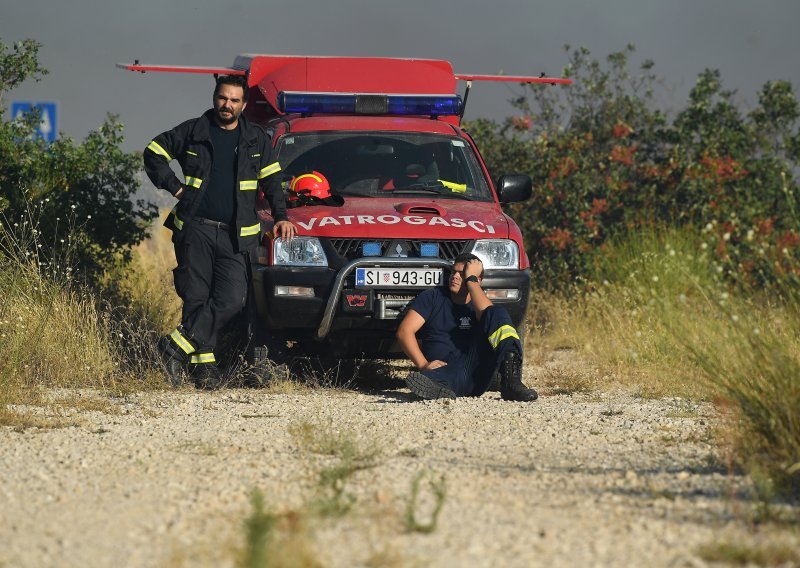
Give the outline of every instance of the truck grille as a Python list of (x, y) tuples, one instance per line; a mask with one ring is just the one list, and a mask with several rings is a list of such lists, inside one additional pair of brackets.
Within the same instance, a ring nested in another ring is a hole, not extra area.
[[(405, 240), (409, 248), (408, 258), (420, 258), (420, 245), (423, 243), (435, 243), (439, 245), (439, 258), (452, 262), (459, 254), (463, 252), (467, 246), (472, 241), (466, 240)], [(347, 259), (349, 261), (364, 257), (362, 251), (362, 247), (365, 242), (375, 243), (379, 243), (381, 248), (381, 256), (385, 255), (388, 246), (396, 240), (390, 239), (377, 241), (373, 239), (330, 239), (330, 243), (340, 257)]]

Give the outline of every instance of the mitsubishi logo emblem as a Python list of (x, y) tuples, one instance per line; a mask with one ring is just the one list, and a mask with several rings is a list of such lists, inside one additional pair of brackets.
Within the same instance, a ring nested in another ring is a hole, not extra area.
[(404, 258), (408, 257), (411, 250), (410, 245), (404, 240), (397, 239), (391, 242), (387, 248), (386, 257), (400, 258)]

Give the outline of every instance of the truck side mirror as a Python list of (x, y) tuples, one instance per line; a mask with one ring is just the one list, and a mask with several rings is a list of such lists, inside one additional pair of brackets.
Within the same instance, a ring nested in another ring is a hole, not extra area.
[(532, 193), (532, 182), (530, 176), (521, 174), (515, 174), (511, 175), (505, 175), (500, 177), (498, 182), (499, 190), (499, 199), (500, 203), (509, 203), (525, 201), (531, 197)]

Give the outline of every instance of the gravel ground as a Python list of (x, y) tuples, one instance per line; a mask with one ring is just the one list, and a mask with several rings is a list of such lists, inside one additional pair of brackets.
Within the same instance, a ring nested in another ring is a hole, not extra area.
[[(376, 391), (319, 389), (293, 394), (276, 394), (254, 389), (230, 389), (212, 393), (191, 390), (145, 393), (114, 399), (104, 412), (83, 410), (70, 417), (75, 425), (54, 430), (0, 428), (0, 566), (232, 566), (245, 544), (243, 522), (252, 512), (250, 497), (254, 488), (262, 491), (268, 508), (281, 518), (273, 550), (285, 560), (304, 558), (326, 566), (702, 566), (697, 547), (741, 534), (748, 506), (745, 479), (727, 474), (711, 438), (716, 416), (711, 406), (674, 399), (646, 400), (621, 392), (549, 395), (532, 404), (503, 402), (496, 393), (453, 401), (417, 401), (398, 381)], [(339, 486), (353, 507), (340, 518), (301, 514), (321, 496), (320, 471), (341, 461), (341, 456), (317, 454), (294, 432), (301, 424), (311, 424), (328, 439), (355, 433), (362, 448), (378, 451), (370, 467), (361, 468)], [(433, 502), (430, 481), (446, 477), (446, 496), (436, 529), (430, 534), (408, 531), (403, 520), (413, 478), (423, 471), (418, 516), (427, 521)], [(536, 387), (536, 369), (527, 368), (525, 381)]]

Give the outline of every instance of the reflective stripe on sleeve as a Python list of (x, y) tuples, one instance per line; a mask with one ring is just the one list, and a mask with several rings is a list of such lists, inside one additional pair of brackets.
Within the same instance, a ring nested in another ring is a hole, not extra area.
[(258, 178), (259, 180), (267, 177), (281, 170), (281, 165), (277, 162), (275, 162), (261, 169)]
[(202, 364), (215, 363), (216, 361), (214, 354), (213, 353), (205, 353), (193, 354), (190, 359), (190, 364)]
[(178, 208), (177, 204), (173, 209), (170, 214), (174, 217), (174, 223), (175, 227), (179, 230), (182, 230), (184, 223), (177, 215), (177, 206)]
[(243, 237), (258, 234), (260, 231), (260, 223), (250, 226), (241, 227), (240, 232), (240, 236)]
[(239, 182), (239, 189), (243, 191), (249, 190), (253, 190), (257, 189), (258, 181), (256, 180), (243, 180)]
[(192, 354), (196, 350), (192, 346), (188, 339), (183, 336), (177, 328), (170, 334), (170, 338), (188, 355)]
[(203, 180), (202, 179), (188, 176), (186, 176), (185, 181), (185, 185), (195, 188), (200, 188)]
[(147, 148), (156, 154), (165, 157), (167, 161), (171, 161), (172, 159), (168, 152), (154, 140), (148, 144)]
[(519, 336), (513, 326), (509, 325), (503, 325), (488, 337), (488, 339), (493, 348), (495, 350), (502, 341), (510, 337), (519, 340)]

